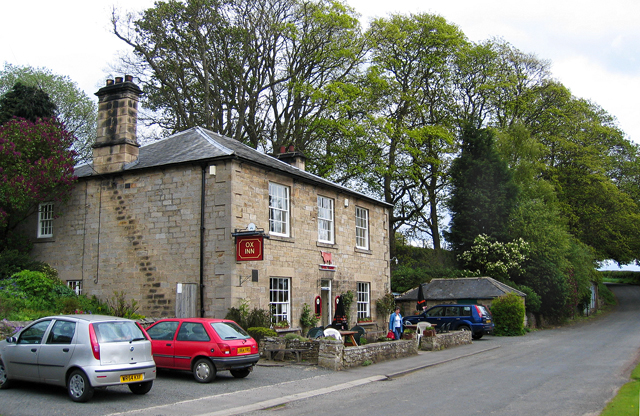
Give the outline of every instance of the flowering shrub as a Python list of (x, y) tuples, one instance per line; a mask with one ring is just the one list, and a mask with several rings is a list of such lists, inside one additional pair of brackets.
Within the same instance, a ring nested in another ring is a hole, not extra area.
[[(25, 213), (34, 212), (39, 203), (51, 201), (67, 201), (76, 178), (73, 173), (75, 151), (69, 150), (74, 140), (73, 135), (65, 130), (64, 126), (53, 119), (40, 119), (34, 123), (28, 120), (16, 118), (0, 126), (0, 237), (5, 236), (6, 230), (10, 230), (23, 218)], [(5, 242), (0, 240), (0, 250)]]
[(473, 245), (470, 250), (463, 252), (458, 258), (466, 269), (471, 271), (475, 270), (477, 274), (485, 275), (503, 281), (507, 280), (512, 275), (516, 275), (522, 273), (522, 266), (525, 261), (530, 250), (530, 245), (521, 238), (507, 243), (503, 243), (495, 241), (486, 235), (482, 234), (476, 237)]
[(10, 336), (11, 336), (19, 331), (23, 328), (23, 326), (14, 324), (10, 322), (5, 319), (3, 319), (0, 323), (0, 339), (4, 339)]

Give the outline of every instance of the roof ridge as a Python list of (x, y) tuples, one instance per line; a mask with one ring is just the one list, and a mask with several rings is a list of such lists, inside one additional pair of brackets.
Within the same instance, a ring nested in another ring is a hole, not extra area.
[[(207, 132), (209, 132), (215, 134), (214, 132), (205, 129), (199, 126), (194, 127), (194, 128), (197, 132), (200, 135), (211, 144), (218, 148), (222, 151), (228, 154), (234, 154), (235, 152), (220, 143), (212, 138)], [(239, 142), (237, 142), (241, 144), (243, 143)]]

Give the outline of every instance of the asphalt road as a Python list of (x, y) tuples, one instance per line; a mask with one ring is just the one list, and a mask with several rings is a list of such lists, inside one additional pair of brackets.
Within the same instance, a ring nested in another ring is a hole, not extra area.
[(327, 413), (358, 415), (391, 415), (398, 412), (408, 415), (597, 415), (628, 377), (639, 357), (640, 333), (640, 286), (615, 286), (614, 291), (621, 302), (616, 311), (588, 322), (562, 328), (535, 332), (522, 337), (486, 337), (469, 345), (439, 352), (424, 352), (418, 356), (334, 373), (312, 366), (259, 367), (245, 379), (235, 379), (223, 372), (212, 384), (199, 384), (187, 373), (160, 371), (152, 390), (145, 396), (132, 395), (126, 386), (97, 391), (91, 402), (82, 404), (70, 402), (63, 388), (23, 382), (0, 393), (0, 415), (101, 415), (134, 414), (139, 416), (184, 414), (217, 416), (241, 414), (272, 415), (277, 408), (277, 415), (313, 415)]
[[(621, 304), (616, 311), (593, 321), (562, 328), (535, 332), (523, 337), (506, 338), (490, 337), (485, 343), (489, 345), (498, 342), (502, 347), (484, 353), (460, 359), (378, 383), (370, 383), (357, 388), (337, 392), (328, 397), (317, 396), (312, 399), (292, 402), (278, 408), (278, 416), (297, 415), (315, 415), (320, 408), (330, 408), (334, 414), (365, 415), (391, 415), (395, 414), (428, 416), (447, 415), (555, 415), (598, 415), (620, 386), (626, 382), (639, 357), (640, 337), (640, 286), (617, 286), (613, 288)], [(270, 410), (247, 413), (252, 416), (274, 414)]]

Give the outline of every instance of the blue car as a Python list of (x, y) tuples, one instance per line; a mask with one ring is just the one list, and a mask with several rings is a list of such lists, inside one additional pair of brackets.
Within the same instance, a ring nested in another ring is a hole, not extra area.
[(415, 325), (419, 322), (428, 322), (436, 325), (436, 328), (442, 328), (445, 324), (449, 324), (451, 330), (463, 330), (472, 331), (472, 339), (480, 339), (483, 335), (493, 333), (494, 325), (492, 318), (488, 310), (483, 305), (467, 304), (441, 304), (431, 308), (418, 315), (404, 317), (404, 325)]

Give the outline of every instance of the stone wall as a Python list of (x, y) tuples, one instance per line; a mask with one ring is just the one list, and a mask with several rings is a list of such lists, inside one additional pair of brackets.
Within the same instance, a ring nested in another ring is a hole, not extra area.
[[(303, 341), (295, 339), (291, 340), (287, 340), (283, 337), (279, 337), (275, 338), (271, 337), (266, 337), (259, 344), (259, 351), (262, 358), (266, 358), (265, 350), (274, 349), (301, 349), (306, 351), (301, 353), (301, 361), (311, 364), (318, 364), (319, 349), (320, 343), (317, 341)], [(287, 361), (291, 361), (296, 359), (296, 354), (292, 352), (285, 352), (278, 358)]]
[[(328, 339), (304, 341), (296, 340), (287, 340), (283, 338), (266, 338), (260, 342), (260, 351), (262, 358), (266, 357), (265, 350), (272, 349), (304, 349), (301, 358), (304, 362), (337, 371), (347, 368), (360, 366), (367, 361), (374, 363), (405, 357), (417, 354), (417, 344), (415, 340), (405, 340), (373, 343), (355, 347), (345, 347), (342, 340), (334, 340)], [(294, 352), (284, 352), (277, 359), (291, 362), (297, 358)]]
[(435, 336), (425, 337), (421, 337), (420, 350), (435, 351), (460, 345), (471, 344), (472, 342), (472, 336), (471, 331), (453, 331), (448, 333), (436, 334)]
[(363, 345), (362, 346), (345, 348), (343, 351), (343, 357), (342, 364), (344, 368), (360, 366), (367, 361), (374, 363), (411, 356), (417, 354), (417, 342), (414, 340), (402, 340), (396, 341), (381, 342)]

